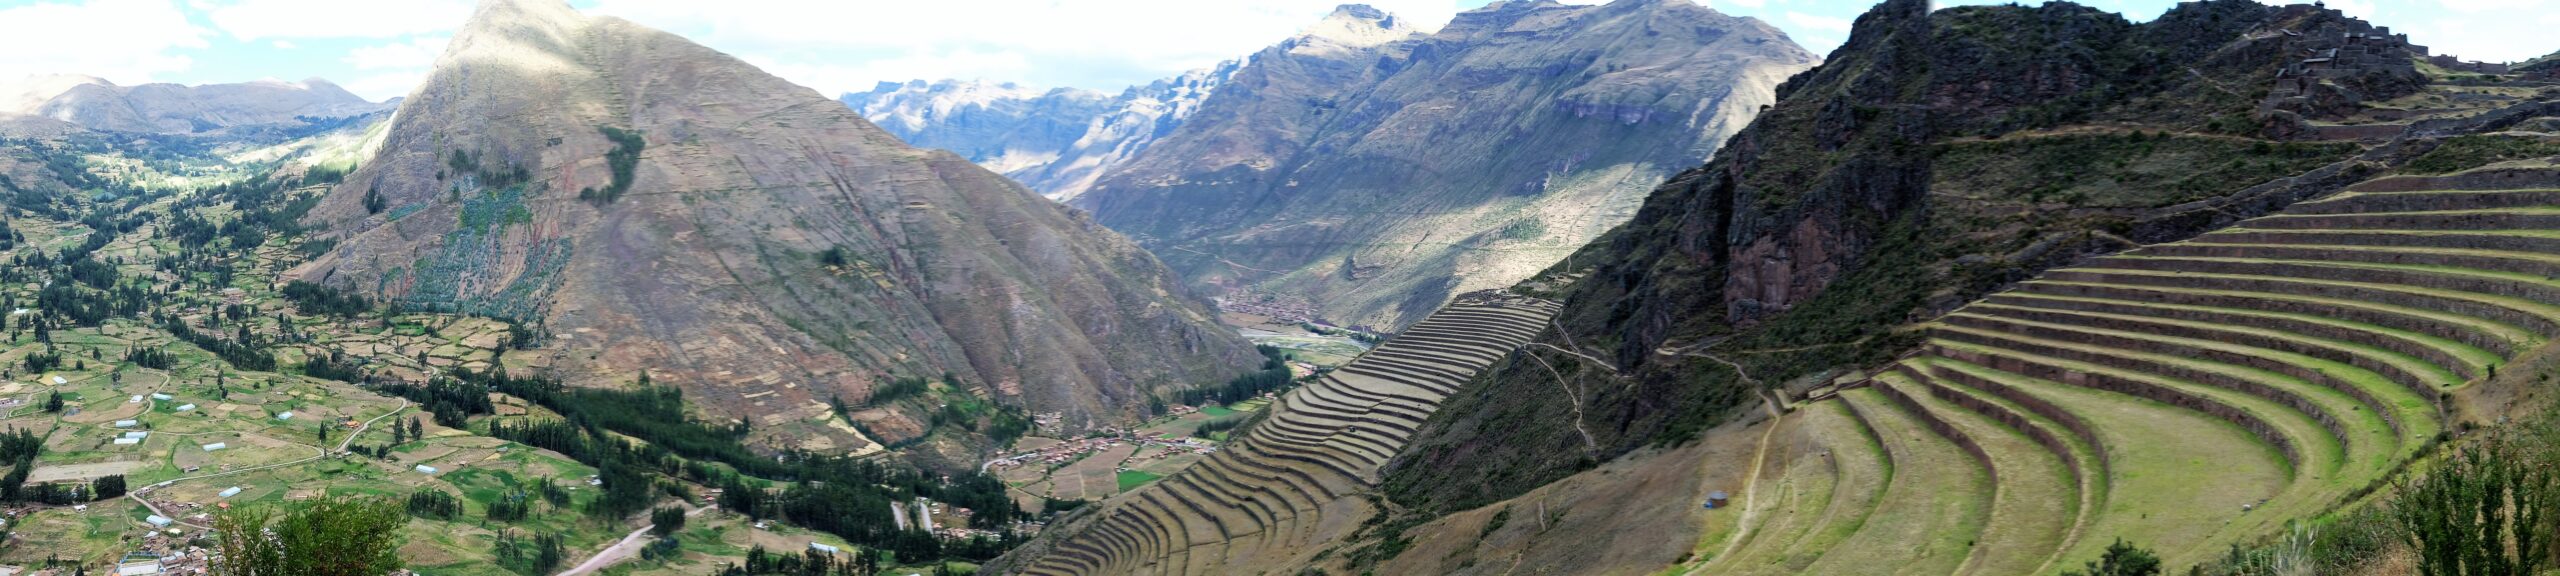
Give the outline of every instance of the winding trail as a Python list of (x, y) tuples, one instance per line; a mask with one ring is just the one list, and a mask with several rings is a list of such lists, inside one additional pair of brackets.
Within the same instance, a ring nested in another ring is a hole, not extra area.
[[(1754, 520), (1764, 510), (1756, 504), (1757, 481), (1760, 477), (1768, 456), (1769, 446), (1775, 433), (1784, 419), (1782, 412), (1767, 421), (1768, 428), (1763, 434), (1756, 447), (1752, 465), (1747, 475), (1743, 492), (1742, 517), (1737, 520), (1737, 529), (1733, 535), (1729, 536), (1724, 547), (1706, 563), (1701, 563), (1698, 567), (1729, 557), (1747, 538), (1758, 527)], [(1686, 573), (1695, 574), (1694, 568)]]
[(1572, 403), (1574, 414), (1574, 426), (1585, 442), (1587, 451), (1595, 454), (1599, 451), (1595, 439), (1588, 431), (1584, 424), (1584, 413), (1579, 393), (1561, 377), (1560, 373), (1536, 354), (1525, 354), (1538, 363), (1552, 375), (1560, 387), (1564, 389)]

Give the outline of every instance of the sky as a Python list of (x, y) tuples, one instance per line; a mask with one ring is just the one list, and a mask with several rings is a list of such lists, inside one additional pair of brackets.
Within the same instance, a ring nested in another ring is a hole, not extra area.
[[(1113, 91), (1251, 53), (1323, 17), (1339, 0), (571, 0), (577, 7), (681, 34), (827, 94), (868, 89), (879, 81), (960, 78)], [(49, 73), (87, 74), (127, 85), (150, 82), (205, 83), (326, 78), (372, 100), (402, 96), (426, 75), (446, 41), (471, 13), (473, 0), (0, 0), (0, 80)], [(2489, 61), (2520, 60), (2560, 50), (2547, 31), (2560, 28), (2559, 0), (2330, 0), (2330, 5), (2404, 33), (2437, 53)], [(1845, 40), (1850, 22), (1874, 0), (1695, 0), (1723, 12), (1766, 20), (1815, 53), (1827, 53)], [(1424, 29), (1436, 29), (1458, 11), (1479, 7), (1488, 0), (1369, 0)], [(2081, 0), (2141, 21), (2155, 18), (2176, 0)], [(2008, 0), (1940, 0), (1940, 6), (2003, 3)]]

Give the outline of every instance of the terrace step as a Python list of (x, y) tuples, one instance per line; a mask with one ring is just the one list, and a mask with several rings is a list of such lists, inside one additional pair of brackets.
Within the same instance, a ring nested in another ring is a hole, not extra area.
[(2409, 359), (2425, 366), (2404, 366), (2403, 370), (2424, 376), (2420, 380), (2446, 387), (2457, 386), (2465, 379), (2485, 374), (2486, 367), (2502, 360), (2498, 355), (2471, 345), (2431, 335), (2379, 325), (2308, 314), (2055, 295), (2024, 292), (2010, 292), (1987, 297), (1983, 303), (2015, 307), (2060, 310), (2232, 326), (2249, 326), (2377, 349)]
[[(2435, 396), (2406, 386), (2431, 381), (2413, 368), (2403, 370), (2386, 359), (2393, 357), (2422, 365), (2413, 359), (2370, 348), (2302, 336), (2235, 326), (2188, 323), (2176, 324), (2145, 318), (1978, 304), (1949, 315), (1948, 320), (1990, 329), (2006, 329), (2069, 341), (2170, 354), (2266, 371), (2324, 387), (2352, 399), (2352, 405), (2341, 405), (2333, 397), (2323, 409), (2351, 427), (2368, 424), (2343, 411), (2372, 410), (2394, 432), (2405, 432), (2413, 442), (2435, 434)], [(2437, 382), (2451, 383), (2451, 372), (2428, 366), (2441, 373)], [(2381, 373), (2357, 364), (2356, 359), (2387, 369)], [(2312, 390), (2304, 395), (2315, 400), (2324, 395)]]
[(2511, 352), (2531, 348), (2541, 341), (2532, 332), (2517, 326), (2483, 317), (2363, 300), (2323, 297), (2297, 293), (2210, 289), (2136, 283), (2099, 283), (2053, 280), (2031, 280), (2002, 295), (2073, 298), (2139, 303), (2144, 305), (2246, 310), (2263, 313), (2325, 318), (2386, 327), (2460, 343), (2482, 351), (2486, 355), (2465, 355), (2476, 365), (2494, 364)]
[(2560, 207), (2542, 206), (2535, 207), (2423, 211), (2345, 213), (2337, 214), (2276, 214), (2249, 220), (2244, 226), (2256, 229), (2430, 229), (2441, 230), (2560, 229)]
[(2546, 206), (2560, 206), (2560, 190), (2544, 189), (2510, 189), (2506, 190), (2450, 190), (2403, 192), (2346, 192), (2318, 200), (2296, 203), (2285, 210), (2285, 214), (2312, 215), (2433, 211), (2452, 209), (2501, 209)]
[(2552, 254), (2560, 254), (2560, 231), (2548, 230), (2418, 230), (2396, 229), (2259, 229), (2240, 227), (2199, 235), (2196, 240), (2215, 243), (2419, 247), (2498, 250)]
[(1859, 530), (1878, 506), (1893, 473), (1892, 462), (1872, 430), (1839, 400), (1810, 403), (1795, 413), (1802, 435), (1792, 442), (1771, 447), (1787, 455), (1782, 474), (1761, 493), (1777, 500), (1747, 539), (1728, 556), (1709, 559), (1705, 573), (1745, 575), (1798, 574)]
[(2048, 272), (2045, 278), (2062, 282), (2153, 286), (2209, 290), (2295, 294), (2333, 300), (2360, 300), (2405, 308), (2416, 308), (2484, 319), (2490, 322), (2477, 327), (2483, 330), (2495, 330), (2499, 324), (2521, 329), (2537, 345), (2544, 334), (2560, 333), (2560, 314), (2539, 303), (2521, 298), (2411, 285), (2282, 275), (2162, 271), (2132, 268), (2077, 268)]
[[(2146, 542), (2163, 551), (2199, 550), (2217, 554), (2225, 544), (2254, 533), (2233, 524), (2249, 517), (2242, 507), (2302, 491), (2290, 479), (2285, 454), (2229, 419), (2132, 395), (2028, 376), (1994, 365), (2015, 362), (2003, 357), (1972, 353), (1960, 345), (1932, 345), (1951, 353), (1927, 357), (1927, 365), (1952, 378), (1944, 381), (2015, 402), (2061, 427), (2095, 440), (2094, 451), (2106, 470), (2104, 498), (2080, 540), (2062, 556), (2061, 566), (2075, 566), (2095, 558), (2116, 538)], [(2172, 565), (2192, 563), (2193, 559), (2173, 557)], [(2199, 530), (2208, 525), (2220, 530)]]
[(1890, 457), (1894, 471), (1879, 506), (1858, 531), (1804, 570), (1807, 574), (1953, 574), (1962, 564), (1984, 528), (1992, 504), (1992, 478), (1978, 460), (1878, 391), (1864, 388), (1845, 391), (1837, 397), (1872, 427)]
[[(2046, 350), (2061, 350), (2050, 345), (2004, 337), (1996, 333), (1958, 328), (1942, 328), (1930, 344), (1938, 354), (2020, 375), (2135, 396), (2211, 415), (2240, 426), (2283, 454), (2297, 479), (2327, 477), (2343, 467), (2346, 449), (2332, 432), (2311, 416), (2287, 406), (2252, 395), (2148, 373), (2045, 354)], [(1974, 337), (1970, 340), (1948, 340), (1947, 336)]]
[(2063, 458), (2022, 431), (1942, 399), (1916, 378), (1927, 377), (1899, 371), (1879, 375), (1876, 387), (1907, 410), (1954, 432), (1950, 437), (1970, 439), (1957, 444), (1972, 451), (1987, 468), (1994, 491), (1988, 520), (1966, 563), (1956, 574), (2038, 574), (2065, 546), (2079, 513), (2080, 484)]

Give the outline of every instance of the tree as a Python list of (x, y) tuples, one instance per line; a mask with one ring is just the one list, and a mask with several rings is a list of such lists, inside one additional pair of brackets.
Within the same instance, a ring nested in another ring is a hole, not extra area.
[(686, 522), (685, 510), (680, 507), (670, 506), (654, 509), (651, 516), (653, 524), (651, 530), (653, 534), (663, 537), (670, 536), (683, 528)]
[(123, 496), (127, 490), (125, 477), (121, 475), (110, 475), (95, 479), (92, 483), (92, 490), (95, 499), (104, 500)]
[(248, 506), (219, 512), (215, 520), (216, 542), (225, 560), (213, 569), (217, 576), (374, 576), (398, 570), (404, 565), (395, 552), (400, 544), (396, 532), (407, 520), (401, 503), (382, 497), (334, 497), (286, 506), (280, 516), (275, 508)]
[(2418, 571), (2427, 576), (2519, 576), (2537, 574), (2551, 551), (2555, 508), (2560, 508), (2560, 476), (2546, 458), (2550, 450), (2499, 431), (2447, 458), (2435, 471), (2414, 480), (2396, 481), (2400, 492), (2389, 509), (2404, 539), (2419, 555)]
[(2138, 547), (2119, 539), (2108, 547), (2100, 560), (2088, 563), (2083, 571), (2065, 571), (2064, 576), (2156, 576), (2162, 573), (2161, 560), (2149, 550)]
[(50, 393), (48, 399), (43, 407), (43, 411), (47, 413), (58, 413), (62, 411), (64, 407), (64, 402), (60, 392), (56, 391)]

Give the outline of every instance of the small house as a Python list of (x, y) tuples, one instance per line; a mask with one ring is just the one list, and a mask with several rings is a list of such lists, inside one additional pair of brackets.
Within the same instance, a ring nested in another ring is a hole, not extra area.
[(163, 401), (173, 400), (174, 396), (163, 393), (155, 393), (150, 395), (150, 398), (154, 400)]
[(190, 403), (179, 406), (174, 409), (175, 411), (184, 412), (193, 410), (198, 407), (194, 404)]
[(436, 474), (439, 470), (435, 467), (421, 464), (414, 467), (415, 470), (421, 473), (430, 474)]
[(118, 420), (113, 422), (112, 426), (116, 428), (129, 428), (138, 425), (138, 420), (126, 419), (128, 420)]
[(286, 411), (277, 414), (275, 418), (280, 421), (289, 420), (293, 417), (294, 413), (290, 411)]
[(244, 491), (241, 487), (235, 486), (226, 489), (218, 493), (218, 496), (222, 498), (230, 498)]
[(209, 444), (202, 445), (202, 449), (207, 452), (217, 451), (227, 448), (227, 443), (222, 443), (218, 442)]
[(156, 515), (150, 515), (145, 518), (146, 522), (156, 527), (165, 527), (172, 523), (172, 519), (154, 514)]
[(124, 438), (141, 439), (147, 437), (150, 433), (146, 431), (133, 431), (124, 433), (119, 437)]
[(141, 438), (125, 437), (122, 437), (112, 440), (112, 445), (138, 445), (142, 440)]
[(1729, 493), (1719, 490), (1710, 492), (1707, 496), (1707, 500), (1704, 506), (1707, 509), (1720, 509), (1729, 505)]

